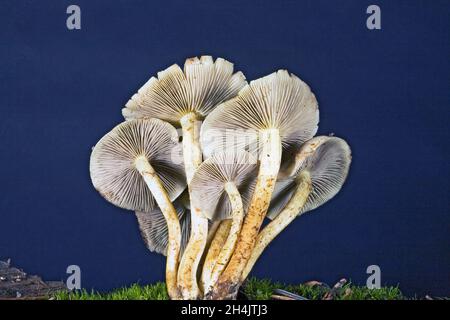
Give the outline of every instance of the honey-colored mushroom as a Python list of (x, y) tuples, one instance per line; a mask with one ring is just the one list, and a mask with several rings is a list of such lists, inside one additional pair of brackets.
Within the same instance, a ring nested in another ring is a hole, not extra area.
[(305, 143), (299, 151), (291, 168), (285, 174), (287, 178), (277, 184), (269, 210), (268, 217), (272, 220), (258, 235), (255, 246), (243, 274), (243, 278), (246, 278), (263, 251), (271, 241), (297, 217), (320, 206), (331, 199), (339, 192), (347, 177), (351, 161), (351, 150), (347, 143), (342, 139), (336, 137), (318, 136)]
[[(249, 259), (255, 243), (258, 232), (266, 214), (275, 184), (280, 166), (283, 148), (297, 147), (314, 136), (319, 119), (318, 105), (315, 97), (308, 86), (297, 77), (284, 70), (275, 73), (252, 82), (241, 90), (237, 97), (222, 104), (218, 107), (206, 118), (201, 131), (201, 141), (204, 153), (209, 155), (219, 151), (226, 151), (231, 149), (257, 151), (260, 163), (258, 175), (254, 193), (239, 238), (236, 248), (227, 267), (220, 277), (213, 294), (214, 299), (234, 298), (242, 281), (242, 273)], [(225, 139), (211, 139), (210, 137), (216, 135), (217, 131), (226, 133)]]
[[(244, 217), (244, 212), (247, 208), (253, 191), (257, 173), (257, 160), (247, 152), (243, 151), (235, 152), (218, 152), (203, 162), (197, 170), (191, 182), (192, 191), (191, 196), (193, 209), (199, 211), (212, 221), (219, 221), (225, 219), (231, 219), (220, 224), (218, 231), (218, 235), (214, 238), (205, 260), (201, 276), (202, 286), (207, 294), (226, 266), (234, 250)], [(220, 250), (215, 249), (221, 246)]]
[[(181, 127), (182, 133), (183, 154), (187, 181), (190, 182), (196, 169), (202, 163), (202, 153), (199, 142), (199, 134), (201, 121), (220, 103), (234, 97), (237, 93), (246, 83), (244, 75), (240, 72), (233, 73), (233, 64), (221, 58), (214, 60), (209, 55), (187, 59), (184, 66), (184, 71), (177, 65), (173, 65), (165, 70), (158, 73), (158, 78), (151, 78), (128, 102), (122, 112), (126, 119), (132, 119), (150, 117), (159, 118)], [(198, 215), (195, 210), (191, 210), (191, 234), (189, 242), (180, 264), (178, 282), (185, 299), (196, 299), (199, 295), (199, 289), (196, 282), (197, 269), (207, 241), (208, 229), (207, 219)]]
[(166, 272), (166, 280), (169, 294), (171, 298), (179, 298), (179, 294), (176, 281), (179, 262), (181, 231), (177, 213), (171, 202), (181, 194), (186, 186), (182, 160), (176, 158), (178, 144), (178, 135), (175, 128), (169, 124), (157, 119), (148, 119), (146, 120), (134, 120), (121, 123), (104, 136), (93, 149), (90, 161), (90, 172), (93, 185), (105, 199), (120, 207), (135, 211), (151, 212), (155, 207), (155, 201), (163, 214), (168, 226), (168, 242)]

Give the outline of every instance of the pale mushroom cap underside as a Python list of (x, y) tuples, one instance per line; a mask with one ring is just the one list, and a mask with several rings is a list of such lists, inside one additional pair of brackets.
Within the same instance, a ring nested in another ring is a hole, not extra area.
[(274, 129), (279, 131), (284, 149), (296, 146), (298, 150), (303, 142), (313, 137), (317, 130), (319, 119), (319, 113), (317, 100), (307, 84), (294, 75), (285, 70), (280, 70), (265, 77), (252, 81), (240, 91), (237, 97), (223, 103), (213, 110), (204, 121), (201, 131), (201, 142), (204, 154), (209, 156), (216, 152), (231, 148), (248, 151), (253, 153), (259, 151), (259, 133), (263, 130), (269, 130)]
[(229, 219), (232, 211), (231, 203), (225, 189), (225, 183), (232, 183), (237, 187), (242, 199), (244, 210), (247, 208), (254, 189), (257, 175), (258, 163), (256, 159), (248, 153), (244, 151), (235, 152), (234, 151), (217, 153), (203, 162), (197, 170), (191, 182), (191, 192), (192, 206), (199, 207), (202, 213), (209, 219), (213, 221)]
[[(168, 236), (168, 228), (167, 223), (160, 209), (158, 208), (148, 213), (136, 211), (135, 213), (142, 238), (146, 246), (150, 251), (165, 255), (167, 254)], [(182, 255), (189, 239), (191, 223), (190, 216), (190, 211), (185, 208), (178, 200), (174, 204), (179, 219), (181, 230), (181, 255)]]
[(272, 198), (267, 218), (274, 219), (285, 206), (293, 194), (297, 186), (296, 178), (303, 170), (307, 170), (310, 174), (312, 185), (312, 190), (305, 205), (299, 213), (299, 215), (312, 210), (320, 206), (335, 196), (339, 191), (346, 180), (351, 162), (351, 150), (347, 143), (341, 138), (333, 137), (320, 136), (312, 139), (304, 144), (297, 155), (295, 168), (288, 179), (277, 182)]
[(90, 161), (90, 172), (93, 185), (101, 194), (104, 198), (115, 205), (128, 210), (150, 212), (155, 208), (155, 201), (143, 178), (135, 167), (135, 159), (141, 156), (145, 157), (157, 173), (170, 199), (175, 199), (182, 193), (186, 186), (186, 181), (178, 136), (175, 128), (169, 124), (157, 119), (145, 119), (124, 122), (118, 125), (103, 137), (93, 149)]
[(219, 104), (237, 95), (240, 89), (247, 84), (245, 77), (241, 72), (233, 73), (234, 67), (232, 63), (219, 57), (214, 62), (211, 56), (201, 56), (187, 59), (184, 66), (184, 72), (176, 63), (158, 74), (158, 78), (153, 77), (127, 102), (126, 107), (122, 111), (123, 115), (127, 120), (146, 117), (155, 117), (177, 125), (183, 116), (191, 112), (195, 113), (201, 118), (206, 116)]

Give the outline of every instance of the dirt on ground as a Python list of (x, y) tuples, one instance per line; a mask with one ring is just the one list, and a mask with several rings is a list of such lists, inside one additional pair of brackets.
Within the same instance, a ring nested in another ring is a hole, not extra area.
[(10, 260), (6, 261), (0, 261), (0, 300), (41, 300), (50, 299), (54, 292), (63, 290), (67, 290), (65, 284), (60, 281), (44, 281), (38, 276), (34, 275), (30, 275), (17, 268), (11, 266)]

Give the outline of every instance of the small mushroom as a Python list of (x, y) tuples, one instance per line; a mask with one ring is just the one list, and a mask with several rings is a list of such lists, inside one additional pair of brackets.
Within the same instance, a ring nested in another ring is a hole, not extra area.
[(92, 152), (90, 162), (90, 172), (93, 185), (105, 199), (120, 207), (135, 211), (151, 212), (154, 208), (156, 202), (164, 216), (168, 226), (169, 237), (167, 254), (166, 279), (169, 294), (173, 299), (178, 297), (176, 278), (177, 273), (181, 238), (181, 231), (177, 213), (171, 202), (181, 194), (186, 186), (186, 182), (183, 170), (183, 162), (173, 158), (179, 145), (176, 129), (169, 124), (157, 119), (148, 119), (144, 120), (135, 120), (122, 123), (117, 126), (108, 133), (97, 143)]
[[(184, 71), (177, 65), (173, 65), (165, 70), (158, 73), (158, 78), (152, 77), (128, 102), (122, 112), (126, 120), (147, 117), (159, 118), (181, 127), (182, 135), (183, 154), (187, 181), (190, 182), (196, 169), (202, 163), (202, 153), (199, 142), (199, 134), (201, 121), (206, 116), (220, 103), (234, 97), (246, 83), (245, 77), (241, 72), (233, 73), (233, 64), (221, 58), (214, 60), (209, 56), (201, 56), (187, 59), (184, 66)], [(183, 288), (183, 292), (195, 289), (196, 276), (198, 265), (192, 265), (193, 262), (198, 262), (202, 255), (207, 242), (208, 228), (208, 223), (206, 219), (195, 215), (195, 209), (191, 213), (192, 231), (188, 246), (180, 264), (180, 281), (179, 286)], [(191, 291), (190, 297), (197, 295)]]
[(351, 149), (343, 139), (335, 137), (318, 136), (305, 143), (296, 156), (293, 166), (284, 175), (287, 179), (277, 184), (267, 217), (272, 220), (258, 235), (255, 246), (243, 274), (243, 278), (245, 279), (259, 257), (268, 244), (298, 216), (320, 206), (332, 198), (339, 192), (347, 177), (351, 161)]
[[(157, 208), (149, 213), (136, 211), (135, 213), (142, 238), (146, 246), (151, 252), (155, 252), (166, 256), (168, 240), (168, 226), (159, 208)], [(181, 228), (181, 245), (180, 256), (182, 256), (189, 239), (191, 223), (190, 222), (190, 208), (189, 195), (186, 189), (174, 203), (174, 206), (177, 212)], [(220, 222), (219, 220), (216, 226), (212, 222), (209, 227), (211, 234), (207, 236), (210, 238), (215, 234), (217, 227), (219, 227)]]
[[(151, 252), (155, 252), (163, 255), (167, 255), (168, 239), (169, 239), (168, 232), (168, 226), (163, 214), (158, 207), (149, 213), (136, 211), (135, 213), (142, 238), (146, 246)], [(181, 229), (180, 257), (182, 255), (189, 239), (190, 227), (190, 212), (186, 207), (182, 205), (181, 201), (176, 201), (174, 204), (178, 217)]]
[(191, 180), (196, 168), (203, 161), (198, 140), (199, 126), (201, 121), (219, 104), (235, 96), (246, 83), (245, 77), (241, 72), (233, 73), (233, 63), (218, 57), (215, 62), (210, 55), (185, 59), (184, 72), (176, 63), (158, 74), (158, 78), (152, 77), (127, 103), (122, 112), (125, 119), (156, 118), (169, 122), (177, 126), (181, 126), (183, 139), (183, 149), (185, 161), (187, 181)]
[[(297, 77), (283, 70), (251, 82), (239, 92), (238, 96), (220, 105), (206, 118), (201, 130), (201, 142), (204, 153), (208, 156), (220, 151), (232, 149), (254, 151), (258, 152), (260, 163), (255, 189), (237, 246), (226, 269), (222, 274), (218, 282), (215, 298), (221, 299), (233, 297), (237, 292), (243, 271), (252, 251), (258, 233), (267, 211), (279, 170), (282, 156), (282, 150), (300, 146), (305, 141), (313, 137), (316, 131), (319, 118), (318, 105), (315, 97), (308, 86)], [(215, 136), (217, 131), (226, 133), (225, 139), (210, 139)]]
[[(218, 152), (199, 166), (191, 182), (191, 205), (213, 222), (231, 218), (231, 222), (226, 221), (219, 227), (218, 236), (214, 237), (213, 241), (206, 257), (202, 273), (202, 285), (206, 292), (215, 283), (227, 264), (233, 251), (243, 222), (244, 212), (247, 208), (252, 194), (257, 173), (257, 160), (249, 153), (244, 151), (236, 152)], [(218, 242), (223, 244), (217, 257), (215, 254)], [(228, 234), (224, 243), (223, 239), (229, 224), (230, 224)]]

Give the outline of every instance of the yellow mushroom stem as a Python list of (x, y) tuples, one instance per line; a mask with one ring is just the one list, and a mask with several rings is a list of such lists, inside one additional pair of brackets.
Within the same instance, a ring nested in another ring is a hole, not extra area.
[[(178, 286), (184, 299), (194, 300), (199, 298), (200, 292), (197, 280), (197, 270), (204, 251), (206, 246), (208, 233), (208, 220), (202, 214), (199, 208), (193, 204), (191, 198), (191, 231), (189, 240), (180, 263), (178, 274)], [(197, 168), (202, 163), (202, 154), (199, 141), (199, 137), (200, 121), (195, 113), (189, 113), (181, 118), (180, 122), (182, 130), (183, 139), (182, 140), (184, 161), (187, 181), (189, 190), (189, 184)]]
[(235, 299), (240, 285), (242, 273), (252, 253), (258, 233), (268, 209), (280, 166), (282, 150), (281, 139), (278, 129), (269, 129), (260, 131), (259, 142), (261, 146), (259, 158), (260, 160), (260, 166), (254, 192), (250, 204), (249, 209), (244, 221), (238, 240), (236, 247), (226, 268), (219, 278), (210, 295), (211, 299)]
[[(203, 280), (202, 279), (203, 270), (205, 266), (205, 262), (207, 258), (207, 255), (215, 237), (220, 226), (223, 221), (215, 221), (213, 222), (209, 221), (208, 228), (208, 234), (206, 243), (204, 251), (201, 259), (199, 263), (199, 266), (197, 272), (197, 277), (199, 280), (199, 287), (201, 292), (204, 292)], [(226, 235), (225, 238), (226, 240)]]
[(239, 233), (242, 227), (244, 216), (244, 212), (242, 200), (241, 196), (238, 189), (234, 183), (229, 182), (225, 184), (225, 191), (227, 192), (232, 208), (232, 218), (231, 227), (227, 238), (225, 243), (222, 248), (215, 264), (212, 272), (210, 281), (209, 286), (205, 287), (209, 289), (206, 295), (210, 293), (223, 271), (227, 265), (235, 248)]
[[(204, 251), (201, 259), (200, 262), (197, 275), (197, 278), (200, 279), (199, 283), (200, 289), (203, 293), (205, 291), (204, 290), (202, 278), (203, 269), (205, 265), (205, 262), (207, 258), (207, 255), (215, 237), (222, 223), (227, 221), (225, 220), (222, 221), (215, 221), (213, 222), (209, 221), (208, 228), (208, 234), (206, 243)], [(226, 240), (226, 235), (225, 238)]]
[(211, 281), (211, 276), (218, 257), (222, 248), (227, 240), (228, 235), (230, 231), (232, 223), (232, 219), (227, 219), (222, 221), (221, 221), (208, 249), (206, 257), (203, 266), (201, 277), (201, 282), (203, 290), (206, 292), (210, 285)]
[(168, 293), (171, 299), (180, 299), (181, 297), (177, 285), (177, 274), (179, 262), (181, 239), (181, 229), (177, 213), (166, 192), (162, 184), (160, 179), (151, 165), (145, 156), (138, 156), (135, 161), (135, 167), (141, 175), (159, 207), (166, 221), (168, 228), (168, 239), (166, 269), (166, 281)]
[(242, 281), (245, 280), (256, 262), (264, 250), (275, 237), (282, 231), (297, 217), (307, 200), (312, 188), (310, 175), (308, 171), (303, 171), (297, 178), (297, 187), (294, 193), (282, 211), (277, 215), (275, 219), (268, 224), (259, 234), (256, 240), (256, 244), (253, 250), (250, 258), (246, 266), (242, 275)]
[(222, 222), (223, 221), (215, 221), (211, 223), (210, 224), (208, 230), (208, 234), (206, 248), (209, 248)]

